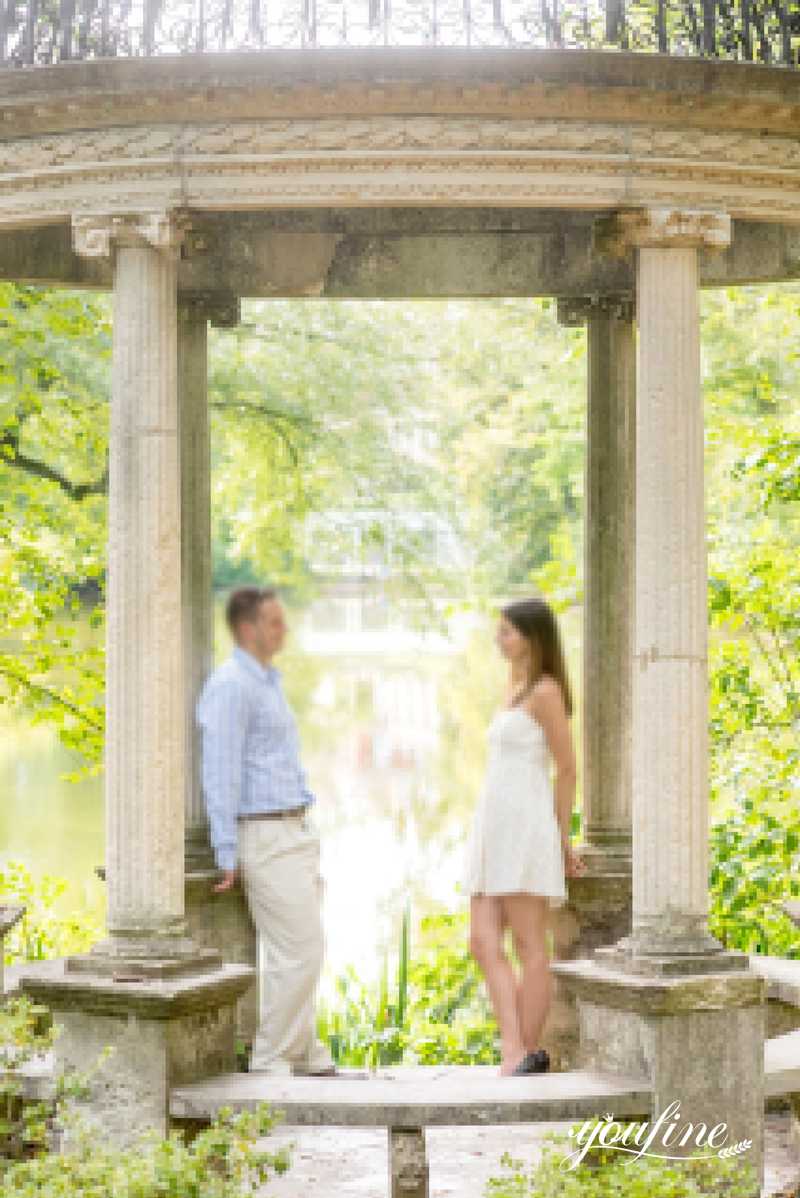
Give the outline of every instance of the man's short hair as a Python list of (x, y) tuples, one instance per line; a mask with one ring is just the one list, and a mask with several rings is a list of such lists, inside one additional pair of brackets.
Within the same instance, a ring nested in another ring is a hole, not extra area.
[(276, 588), (247, 585), (238, 588), (231, 592), (227, 600), (225, 612), (226, 621), (231, 632), (234, 636), (238, 627), (243, 621), (252, 621), (256, 618), (260, 605), (264, 600), (277, 598)]

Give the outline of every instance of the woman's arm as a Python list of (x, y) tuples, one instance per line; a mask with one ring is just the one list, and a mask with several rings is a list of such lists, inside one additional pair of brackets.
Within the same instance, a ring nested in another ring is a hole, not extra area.
[(569, 846), (571, 818), (575, 798), (577, 770), (571, 729), (560, 686), (555, 679), (547, 676), (539, 680), (526, 700), (528, 711), (542, 726), (555, 764), (556, 778), (554, 790), (555, 812), (560, 827), (562, 844), (566, 850)]

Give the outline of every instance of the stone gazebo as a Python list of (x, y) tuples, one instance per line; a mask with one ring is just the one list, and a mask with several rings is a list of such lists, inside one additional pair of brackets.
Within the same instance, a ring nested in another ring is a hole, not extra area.
[[(696, 36), (656, 27), (650, 44), (629, 48), (622, 0), (608, 0), (604, 48), (567, 48), (559, 21), (549, 22), (537, 47), (316, 47), (307, 27), (299, 49), (210, 50), (201, 37), (187, 54), (154, 53), (152, 27), (122, 43), (78, 23), (47, 31), (41, 56), (27, 26), (0, 31), (0, 278), (39, 284), (114, 289), (114, 333), (109, 496), (107, 751), (106, 759), (108, 938), (89, 953), (29, 974), (22, 985), (51, 1006), (63, 1027), (60, 1060), (86, 1064), (105, 1042), (119, 1050), (97, 1093), (108, 1135), (167, 1123), (170, 1087), (234, 1069), (234, 1030), (252, 1028), (253, 942), (239, 897), (213, 901), (192, 712), (211, 654), (206, 325), (236, 323), (240, 297), (556, 296), (560, 320), (586, 323), (589, 348), (586, 565), (584, 807), (589, 876), (572, 881), (557, 970), (561, 1002), (575, 1013), (576, 1041), (562, 1040), (562, 1062), (647, 1077), (655, 1114), (678, 1098), (684, 1118), (727, 1123), (733, 1140), (752, 1139), (751, 1160), (762, 1163), (765, 989), (743, 954), (724, 951), (707, 929), (708, 742), (706, 565), (698, 288), (796, 278), (800, 273), (800, 77), (791, 16), (736, 26), (738, 53), (714, 41), (714, 19)], [(391, 41), (389, 12), (369, 7), (378, 41)]]

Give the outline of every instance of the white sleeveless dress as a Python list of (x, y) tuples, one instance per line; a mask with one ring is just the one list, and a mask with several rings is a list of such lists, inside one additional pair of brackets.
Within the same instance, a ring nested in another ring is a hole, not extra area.
[(521, 705), (496, 712), (488, 731), (488, 760), (484, 783), (477, 802), (465, 853), (464, 888), (467, 894), (498, 894), (524, 892), (547, 895), (550, 908), (563, 906), (567, 897), (563, 854), (549, 770), (549, 749), (543, 728)]

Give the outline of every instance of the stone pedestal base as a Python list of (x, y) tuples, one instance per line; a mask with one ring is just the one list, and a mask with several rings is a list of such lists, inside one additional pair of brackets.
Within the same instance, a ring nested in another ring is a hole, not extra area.
[(227, 965), (194, 975), (131, 981), (114, 981), (108, 976), (66, 969), (64, 960), (49, 962), (47, 971), (20, 977), (20, 990), (51, 1008), (54, 1022), (61, 1029), (54, 1048), (56, 1072), (67, 1070), (91, 1071), (106, 1045), (115, 1050), (92, 1076), (89, 1096), (79, 1104), (86, 1119), (95, 1124), (104, 1141), (124, 1146), (149, 1127), (165, 1135), (169, 1127), (168, 1104), (171, 1087), (235, 1069), (235, 1016), (237, 1000), (252, 981), (253, 969), (243, 965)]
[(722, 954), (714, 957), (732, 957), (736, 962), (729, 968), (719, 959), (719, 969), (672, 975), (650, 975), (610, 967), (590, 959), (556, 963), (553, 967), (561, 986), (571, 988), (577, 1001), (580, 1040), (579, 1067), (645, 1077), (653, 1084), (652, 1123), (671, 1105), (678, 1101), (677, 1136), (664, 1148), (658, 1132), (649, 1150), (680, 1155), (697, 1146), (695, 1136), (683, 1147), (678, 1143), (687, 1125), (705, 1123), (707, 1132), (723, 1122), (727, 1127), (715, 1135), (714, 1149), (748, 1140), (752, 1143), (739, 1159), (752, 1165), (760, 1182), (752, 1197), (758, 1198), (763, 1177), (764, 1048), (766, 1013), (766, 980), (740, 966), (739, 954)]
[(258, 987), (255, 969), (257, 962), (257, 936), (243, 889), (238, 882), (229, 890), (215, 894), (212, 888), (221, 876), (212, 866), (187, 870), (185, 884), (185, 917), (190, 936), (197, 945), (220, 954), (223, 962), (250, 966), (253, 971), (252, 980), (244, 990), (237, 1004), (236, 1021), (237, 1036), (251, 1046), (258, 1026)]
[[(592, 870), (584, 875), (567, 880), (569, 900), (563, 907), (554, 910), (551, 917), (555, 960), (560, 961), (589, 957), (598, 947), (623, 937), (631, 930), (631, 883), (630, 860), (621, 859), (621, 865), (612, 869), (604, 858), (605, 869), (601, 868), (600, 857), (594, 857)], [(560, 985), (556, 974), (553, 999), (542, 1039), (542, 1045), (549, 1052), (552, 1070), (565, 1071), (577, 1068), (579, 1040), (577, 1006), (572, 988)], [(582, 846), (581, 855), (588, 862), (588, 854)]]
[(695, 946), (687, 947), (687, 951), (640, 952), (631, 936), (625, 936), (615, 943), (601, 946), (595, 949), (593, 956), (597, 964), (629, 974), (668, 977), (678, 977), (697, 974), (745, 971), (749, 969), (749, 955), (737, 950), (725, 950), (712, 936)]

